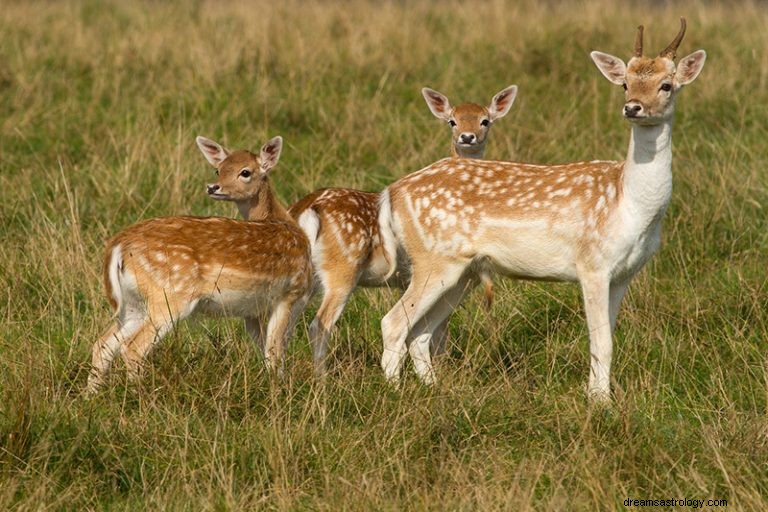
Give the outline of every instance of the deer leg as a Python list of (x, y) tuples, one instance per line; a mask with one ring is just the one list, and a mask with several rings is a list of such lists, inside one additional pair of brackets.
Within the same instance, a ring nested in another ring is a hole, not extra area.
[(431, 349), (432, 356), (440, 356), (444, 354), (450, 337), (450, 333), (448, 327), (449, 317), (447, 317), (437, 327), (432, 334)]
[(618, 313), (621, 302), (627, 290), (631, 277), (623, 281), (611, 283), (610, 287), (609, 306), (609, 312), (612, 333), (615, 328)]
[[(383, 349), (382, 366), (386, 378), (391, 381), (398, 381), (404, 357), (408, 349), (406, 342), (412, 329), (442, 296), (457, 284), (466, 269), (465, 265), (447, 265), (433, 265), (433, 268), (418, 269), (414, 267), (414, 272), (410, 284), (401, 298), (382, 320)], [(423, 351), (417, 348), (416, 353), (423, 359)], [(434, 268), (440, 269), (437, 273)]]
[(250, 337), (256, 344), (260, 352), (263, 353), (264, 351), (266, 336), (266, 323), (263, 315), (256, 315), (254, 316), (245, 318), (245, 328)]
[(123, 344), (122, 357), (127, 369), (129, 380), (134, 381), (140, 379), (143, 362), (149, 352), (174, 326), (171, 322), (155, 325), (148, 317), (143, 323)]
[(416, 373), (425, 384), (430, 385), (434, 383), (436, 379), (430, 356), (430, 348), (437, 334), (445, 338), (448, 318), (452, 312), (466, 295), (477, 283), (477, 279), (471, 276), (464, 276), (452, 287), (445, 292), (434, 304), (413, 329), (411, 333), (412, 338), (409, 345), (409, 351)]
[(281, 375), (283, 370), (282, 366), (283, 364), (285, 348), (291, 331), (297, 319), (307, 302), (307, 297), (289, 297), (277, 304), (269, 318), (266, 336), (266, 344), (264, 350), (264, 356), (267, 367)]
[(325, 372), (326, 356), (330, 334), (343, 311), (348, 300), (358, 281), (359, 272), (345, 268), (340, 272), (329, 273), (325, 271), (322, 276), (323, 298), (320, 306), (309, 328), (309, 335), (313, 353), (313, 358), (316, 374), (321, 375)]
[(193, 312), (197, 302), (193, 301), (188, 303), (178, 303), (163, 293), (162, 301), (155, 304), (150, 304), (148, 315), (144, 317), (140, 326), (123, 344), (122, 358), (127, 368), (129, 380), (135, 381), (139, 379), (143, 363), (147, 355), (158, 342), (175, 327), (175, 325)]
[(590, 342), (590, 359), (591, 357), (588, 393), (591, 399), (598, 402), (610, 402), (610, 370), (612, 354), (612, 336), (610, 306), (610, 284), (607, 276), (597, 275), (587, 275), (580, 278), (584, 299), (585, 310)]
[(92, 348), (92, 364), (85, 392), (86, 396), (95, 394), (103, 383), (111, 367), (112, 361), (121, 351), (123, 341), (128, 337), (132, 336), (141, 324), (141, 320), (132, 319), (127, 322), (118, 321), (109, 328), (94, 344)]

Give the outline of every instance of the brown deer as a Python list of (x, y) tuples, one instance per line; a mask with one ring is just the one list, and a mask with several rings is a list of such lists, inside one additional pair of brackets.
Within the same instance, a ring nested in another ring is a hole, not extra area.
[[(659, 247), (661, 223), (671, 195), (672, 129), (675, 99), (682, 87), (693, 82), (703, 68), (706, 55), (701, 49), (674, 64), (675, 54), (685, 32), (685, 19), (675, 39), (656, 58), (642, 55), (642, 26), (638, 29), (634, 55), (626, 65), (620, 58), (595, 51), (590, 56), (605, 77), (626, 90), (623, 115), (632, 125), (626, 161), (590, 161), (559, 165), (541, 165), (449, 158), (397, 180), (382, 193), (379, 221), (386, 254), (404, 253), (411, 264), (411, 280), (406, 292), (382, 320), (384, 348), (381, 364), (388, 380), (398, 380), (405, 353), (409, 352), (419, 377), (428, 384), (435, 380), (429, 349), (431, 337), (483, 272), (497, 272), (514, 278), (579, 282), (582, 288), (590, 341), (591, 367), (588, 388), (590, 396), (599, 401), (610, 400), (610, 369), (612, 354), (612, 334), (620, 303), (631, 280)], [(394, 274), (396, 266), (392, 265), (384, 278)]]
[[(117, 315), (117, 320), (92, 347), (92, 369), (87, 386), (87, 393), (95, 393), (103, 382), (116, 355), (121, 354), (131, 377), (137, 377), (143, 361), (149, 350), (181, 320), (196, 312), (241, 316), (249, 319), (249, 331), (258, 339), (269, 368), (280, 371), (286, 342), (295, 320), (309, 298), (312, 282), (310, 246), (305, 234), (274, 196), (269, 181), (270, 170), (278, 163), (283, 141), (277, 136), (265, 144), (258, 155), (245, 151), (228, 152), (213, 141), (198, 136), (198, 143), (209, 161), (217, 170), (218, 180), (207, 187), (210, 197), (235, 202), (249, 222), (217, 217), (166, 217), (151, 219), (126, 228), (107, 243), (104, 267), (104, 280), (107, 296)], [(259, 334), (262, 329), (254, 319), (269, 317), (264, 343)]]
[[(389, 272), (390, 266), (396, 261), (387, 259), (382, 249), (377, 218), (380, 194), (341, 188), (328, 188), (315, 191), (301, 199), (288, 210), (310, 239), (316, 278), (323, 295), (322, 302), (310, 326), (310, 337), (315, 365), (319, 374), (323, 372), (329, 336), (353, 290), (358, 286), (371, 287), (389, 286), (402, 288), (408, 281), (407, 268), (401, 265), (402, 272)], [(452, 108), (444, 95), (427, 88), (421, 90), (430, 109), (437, 117), (450, 122), (454, 134), (450, 152), (458, 158), (478, 158), (482, 157), (491, 123), (507, 114), (515, 99), (517, 87), (513, 85), (495, 95), (487, 108), (469, 102)], [(436, 353), (445, 349), (446, 325), (442, 325), (435, 343)], [(485, 281), (487, 301), (491, 299), (491, 282), (489, 278)]]

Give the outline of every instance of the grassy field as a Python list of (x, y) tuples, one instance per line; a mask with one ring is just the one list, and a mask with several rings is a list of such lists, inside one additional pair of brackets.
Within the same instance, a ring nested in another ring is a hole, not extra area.
[[(625, 499), (726, 499), (729, 510), (768, 510), (768, 209), (768, 10), (764, 3), (654, 2), (627, 7), (615, 2), (299, 2), (5, 2), (0, 10), (0, 509), (37, 510), (241, 510), (621, 510)], [(662, 249), (633, 283), (620, 314), (614, 353), (615, 405), (609, 409), (590, 408), (584, 393), (588, 369), (587, 335), (577, 286), (498, 281), (496, 304), (486, 313), (477, 293), (452, 316), (450, 350), (438, 364), (440, 385), (425, 389), (409, 370), (399, 390), (385, 384), (380, 371), (380, 318), (396, 300), (395, 291), (358, 290), (333, 337), (333, 370), (325, 383), (314, 381), (306, 333), (314, 303), (296, 329), (284, 382), (272, 382), (237, 319), (201, 319), (183, 324), (152, 354), (144, 382), (128, 386), (120, 362), (107, 389), (91, 402), (78, 398), (87, 375), (91, 344), (112, 318), (99, 278), (105, 238), (139, 219), (172, 214), (235, 215), (234, 207), (206, 199), (203, 187), (213, 174), (193, 143), (195, 134), (207, 135), (233, 148), (255, 148), (279, 133), (287, 142), (273, 180), (281, 198), (289, 203), (317, 187), (334, 185), (376, 190), (448, 153), (448, 129), (430, 114), (418, 90), (434, 87), (454, 100), (484, 102), (509, 83), (519, 84), (518, 98), (509, 115), (495, 124), (486, 157), (546, 163), (624, 158), (630, 130), (620, 116), (623, 91), (604, 80), (587, 55), (593, 48), (629, 58), (637, 24), (645, 23), (647, 52), (662, 48), (675, 35), (682, 14), (690, 26), (679, 55), (703, 48), (709, 53), (703, 73), (679, 98), (675, 128), (674, 193), (665, 222)]]

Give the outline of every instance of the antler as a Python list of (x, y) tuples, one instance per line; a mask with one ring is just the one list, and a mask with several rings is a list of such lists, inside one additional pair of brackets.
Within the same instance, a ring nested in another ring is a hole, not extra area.
[(679, 45), (682, 40), (685, 33), (686, 27), (686, 22), (685, 18), (681, 17), (680, 20), (681, 26), (680, 30), (678, 34), (675, 38), (665, 49), (661, 51), (659, 55), (665, 57), (675, 60), (674, 59), (676, 55), (676, 51)]
[(643, 25), (639, 25), (635, 41), (635, 45), (634, 56), (637, 57), (642, 57), (643, 37), (643, 29), (644, 29)]

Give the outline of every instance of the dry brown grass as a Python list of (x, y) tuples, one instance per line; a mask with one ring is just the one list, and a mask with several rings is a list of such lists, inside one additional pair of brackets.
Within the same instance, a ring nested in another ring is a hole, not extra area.
[[(624, 498), (727, 499), (730, 510), (765, 510), (768, 506), (768, 394), (767, 186), (768, 16), (763, 3), (655, 2), (626, 5), (609, 2), (302, 2), (291, 0), (275, 6), (267, 2), (6, 2), (0, 13), (0, 508), (49, 509), (509, 510), (621, 509)], [(75, 396), (84, 383), (91, 342), (110, 320), (99, 277), (104, 238), (122, 227), (147, 217), (170, 214), (235, 214), (203, 196), (209, 169), (194, 147), (194, 135), (207, 135), (235, 147), (257, 147), (270, 136), (282, 134), (287, 144), (275, 176), (280, 196), (288, 202), (319, 186), (340, 185), (375, 190), (447, 153), (449, 131), (431, 116), (418, 92), (422, 86), (435, 87), (457, 101), (484, 102), (510, 82), (520, 85), (517, 103), (492, 131), (487, 157), (535, 162), (624, 157), (628, 129), (620, 118), (621, 92), (604, 81), (587, 57), (592, 48), (627, 57), (637, 23), (646, 24), (647, 48), (661, 47), (676, 30), (679, 15), (687, 16), (689, 31), (680, 51), (708, 50), (704, 74), (680, 96), (675, 130), (675, 187), (660, 252), (632, 286), (619, 321), (614, 369), (617, 404), (611, 410), (591, 410), (582, 394), (588, 366), (586, 334), (577, 291), (571, 286), (500, 282), (493, 312), (481, 311), (477, 296), (460, 307), (451, 323), (453, 343), (439, 370), (441, 385), (426, 390), (409, 376), (401, 390), (386, 386), (380, 374), (380, 318), (394, 300), (394, 292), (360, 291), (348, 307), (335, 337), (334, 372), (323, 385), (313, 381), (304, 323), (297, 331), (284, 384), (271, 383), (236, 320), (185, 323), (153, 354), (148, 377), (139, 387), (126, 387), (119, 367), (108, 391), (89, 403)]]

